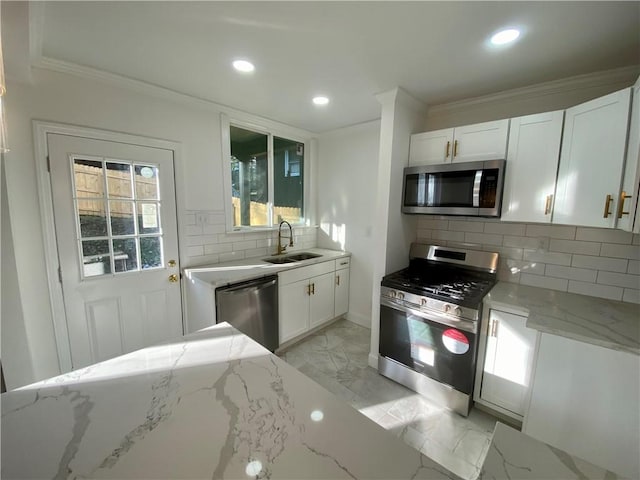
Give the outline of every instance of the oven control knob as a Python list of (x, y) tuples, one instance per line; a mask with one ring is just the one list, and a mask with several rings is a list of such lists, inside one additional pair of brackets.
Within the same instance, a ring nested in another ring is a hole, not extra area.
[(450, 306), (452, 305), (446, 304), (444, 306), (444, 312), (448, 314), (449, 313), (450, 313), (452, 307)]
[(421, 301), (421, 306), (425, 307), (426, 305), (427, 307), (427, 300), (426, 298), (422, 298)]
[(457, 316), (461, 317), (462, 315), (462, 311), (460, 307), (456, 307), (454, 311), (456, 316)]
[(392, 290), (389, 291), (389, 295), (391, 298), (395, 298), (396, 296), (396, 292)]
[(399, 300), (403, 300), (404, 298), (404, 294), (400, 292), (398, 292), (397, 295), (396, 295)]

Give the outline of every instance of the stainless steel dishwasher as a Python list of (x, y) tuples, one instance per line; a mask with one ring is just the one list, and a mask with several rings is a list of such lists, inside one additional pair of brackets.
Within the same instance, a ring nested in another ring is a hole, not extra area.
[(275, 351), (279, 345), (278, 310), (277, 276), (270, 276), (221, 287), (216, 289), (216, 323), (227, 322), (271, 351)]

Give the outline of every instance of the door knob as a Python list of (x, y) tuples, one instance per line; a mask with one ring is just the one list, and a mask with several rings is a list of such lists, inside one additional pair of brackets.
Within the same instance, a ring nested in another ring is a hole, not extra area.
[(176, 261), (172, 259), (168, 261), (168, 266), (171, 267), (175, 267), (176, 265)]
[(169, 282), (174, 283), (178, 282), (178, 275), (176, 274), (172, 274), (168, 276)]

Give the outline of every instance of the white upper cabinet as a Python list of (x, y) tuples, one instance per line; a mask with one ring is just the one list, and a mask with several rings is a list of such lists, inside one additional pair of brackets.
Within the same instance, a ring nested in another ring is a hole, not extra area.
[(551, 217), (562, 134), (564, 111), (555, 111), (515, 118), (511, 119), (509, 135), (503, 203), (501, 219), (507, 221), (535, 222), (546, 223), (551, 222)]
[(451, 162), (476, 161), (504, 159), (506, 155), (507, 138), (509, 127), (509, 119), (504, 119), (459, 127), (416, 134), (411, 136), (409, 158), (409, 166)]
[(630, 102), (631, 89), (628, 88), (582, 104), (566, 110), (564, 129), (554, 208), (552, 219), (552, 223), (611, 228), (615, 226), (617, 208), (623, 170)]
[(627, 231), (633, 231), (640, 234), (640, 218), (638, 215), (638, 196), (640, 193), (640, 151), (640, 77), (634, 85), (632, 95), (632, 106), (626, 159), (622, 187), (618, 201), (618, 206), (616, 210), (617, 222), (617, 228)]
[(453, 140), (454, 128), (446, 129), (416, 134), (412, 135), (410, 141), (409, 166), (417, 165), (434, 164), (449, 162), (451, 161), (451, 155)]

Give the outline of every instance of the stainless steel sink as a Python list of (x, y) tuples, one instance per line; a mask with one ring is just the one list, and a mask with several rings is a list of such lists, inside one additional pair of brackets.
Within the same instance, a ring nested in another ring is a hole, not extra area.
[(278, 264), (293, 263), (297, 261), (289, 257), (273, 257), (269, 258), (264, 258), (263, 261), (273, 264)]
[(294, 259), (296, 261), (306, 260), (321, 257), (322, 255), (310, 253), (311, 252), (301, 252), (301, 253), (290, 255), (286, 258)]
[(321, 257), (322, 255), (312, 253), (308, 252), (303, 252), (299, 253), (285, 256), (276, 256), (262, 259), (263, 261), (274, 264), (281, 264), (292, 263), (300, 261), (305, 260)]

